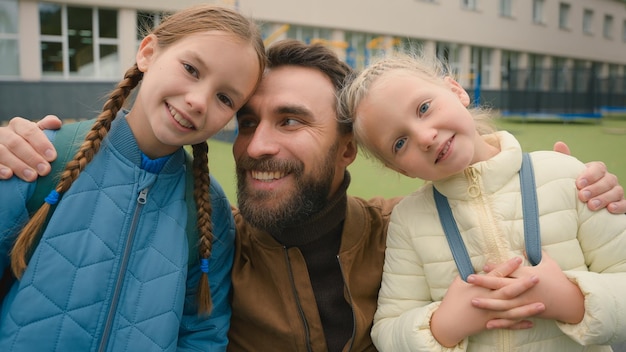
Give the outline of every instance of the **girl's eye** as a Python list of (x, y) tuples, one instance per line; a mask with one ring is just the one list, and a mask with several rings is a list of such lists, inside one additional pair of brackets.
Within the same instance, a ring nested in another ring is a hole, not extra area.
[(393, 151), (394, 153), (399, 151), (405, 144), (406, 143), (406, 139), (403, 138), (396, 141), (393, 147)]
[(430, 106), (430, 103), (427, 102), (419, 106), (419, 114), (420, 116), (426, 113), (428, 110)]
[(196, 78), (198, 78), (199, 75), (197, 70), (192, 66), (186, 63), (183, 63), (183, 66), (186, 71), (190, 74)]
[(233, 101), (226, 95), (222, 94), (218, 94), (218, 99), (223, 103), (230, 107), (233, 107), (234, 105)]

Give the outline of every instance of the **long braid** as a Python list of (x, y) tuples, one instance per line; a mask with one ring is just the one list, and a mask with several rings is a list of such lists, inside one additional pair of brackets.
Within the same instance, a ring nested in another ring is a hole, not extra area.
[[(67, 163), (58, 183), (52, 194), (56, 193), (57, 197), (65, 193), (90, 161), (99, 150), (102, 142), (118, 112), (124, 105), (127, 98), (143, 77), (143, 73), (134, 64), (126, 73), (123, 79), (110, 94), (103, 107), (103, 111), (97, 118), (72, 160)], [(46, 200), (21, 231), (16, 240), (11, 252), (11, 266), (14, 276), (20, 279), (27, 266), (27, 256), (40, 232), (51, 208), (51, 204)]]
[(193, 154), (194, 196), (197, 209), (198, 247), (202, 271), (198, 286), (198, 311), (202, 314), (206, 314), (210, 313), (212, 306), (208, 277), (208, 260), (211, 254), (213, 234), (213, 228), (211, 219), (212, 209), (209, 190), (210, 186), (210, 181), (208, 163), (208, 145), (206, 141), (192, 146)]

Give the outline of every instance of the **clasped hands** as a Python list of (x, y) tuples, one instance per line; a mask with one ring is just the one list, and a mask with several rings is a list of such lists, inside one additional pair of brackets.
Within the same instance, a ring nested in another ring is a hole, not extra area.
[(556, 320), (574, 324), (580, 322), (584, 315), (584, 297), (578, 286), (569, 280), (555, 261), (543, 251), (542, 260), (537, 266), (522, 266), (523, 260), (520, 256), (496, 265), (490, 263), (484, 267), (485, 274), (473, 274), (468, 277), (468, 283), (457, 277), (450, 286), (440, 305), (431, 318), (431, 332), (440, 344), (447, 347), (455, 346), (467, 337), (478, 333), (486, 329), (527, 329), (533, 327), (530, 317)]

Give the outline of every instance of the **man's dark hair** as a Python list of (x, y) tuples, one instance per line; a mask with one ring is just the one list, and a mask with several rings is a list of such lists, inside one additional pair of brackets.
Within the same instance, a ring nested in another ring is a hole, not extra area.
[[(268, 60), (267, 65), (268, 69), (276, 68), (282, 66), (289, 65), (312, 68), (320, 71), (328, 77), (335, 88), (335, 92), (337, 96), (349, 78), (353, 75), (353, 71), (351, 67), (344, 62), (330, 49), (320, 44), (307, 44), (298, 40), (286, 39), (277, 42), (269, 46), (266, 51)], [(352, 125), (344, 122), (339, 123), (340, 133), (345, 134), (352, 132)]]

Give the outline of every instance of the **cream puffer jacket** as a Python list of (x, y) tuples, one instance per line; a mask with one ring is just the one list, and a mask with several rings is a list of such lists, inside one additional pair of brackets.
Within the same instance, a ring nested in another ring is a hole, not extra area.
[[(577, 197), (575, 180), (585, 166), (574, 158), (554, 152), (531, 152), (534, 168), (540, 218), (542, 248), (560, 265), (567, 277), (578, 285), (585, 297), (585, 316), (579, 324), (571, 325), (549, 320), (533, 319), (534, 327), (526, 330), (489, 330), (470, 337), (452, 349), (443, 347), (434, 339), (429, 326), (430, 319), (458, 272), (439, 220), (433, 198), (431, 182), (399, 203), (393, 211), (389, 226), (384, 270), (372, 335), (375, 344), (380, 351), (526, 351), (539, 352), (612, 351), (608, 345), (626, 339), (626, 216), (609, 214), (606, 210), (591, 212)], [(523, 254), (524, 244), (521, 198), (518, 173), (521, 166), (522, 152), (518, 141), (506, 131), (484, 137), (493, 145), (500, 144), (501, 152), (490, 160), (473, 164), (461, 174), (434, 183), (438, 190), (447, 197), (476, 272), (480, 272), (487, 261), (498, 262)], [(467, 190), (472, 183), (480, 187), (479, 194), (471, 197)]]

